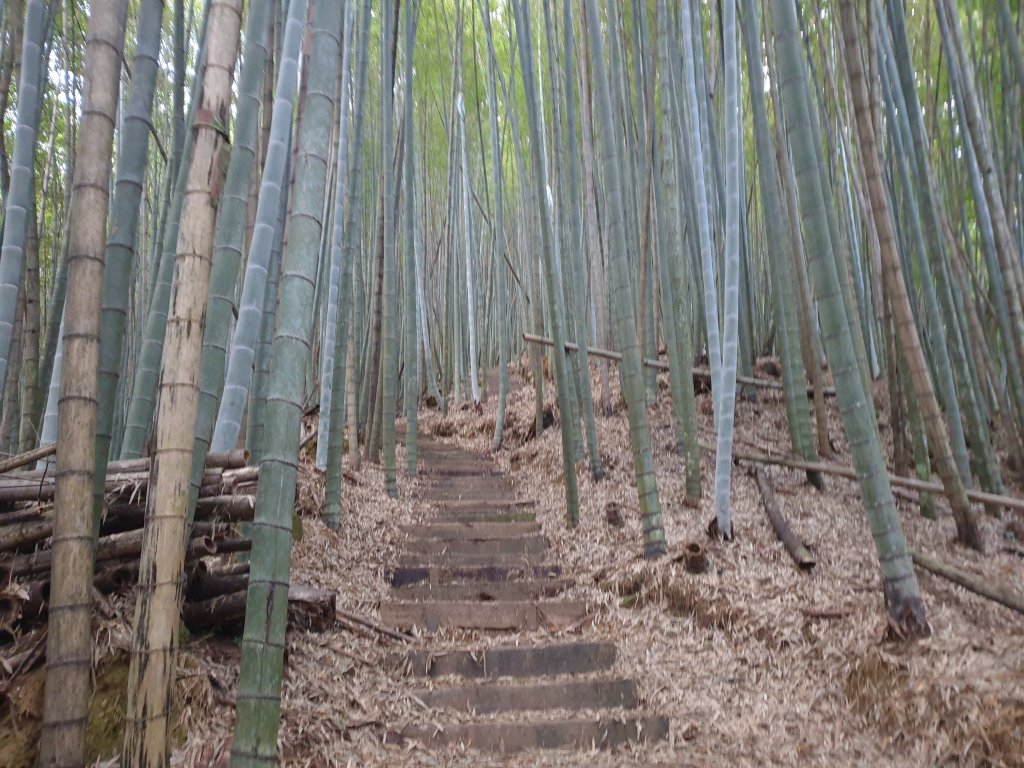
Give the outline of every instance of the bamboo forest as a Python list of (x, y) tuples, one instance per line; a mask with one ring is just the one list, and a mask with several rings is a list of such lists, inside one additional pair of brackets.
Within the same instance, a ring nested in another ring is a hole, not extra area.
[(0, 0), (0, 767), (495, 766), (1024, 765), (1024, 10), (1020, 0)]

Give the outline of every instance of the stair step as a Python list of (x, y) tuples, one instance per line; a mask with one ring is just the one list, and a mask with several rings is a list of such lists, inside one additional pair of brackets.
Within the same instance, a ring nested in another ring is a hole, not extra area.
[(426, 476), (436, 476), (440, 478), (505, 478), (504, 472), (496, 469), (492, 463), (456, 462), (449, 463), (433, 463), (421, 473)]
[(533, 749), (587, 749), (593, 746), (607, 748), (630, 742), (644, 741), (651, 742), (668, 738), (669, 722), (664, 716), (623, 720), (608, 718), (593, 720), (563, 720), (540, 722), (492, 722), (453, 724), (441, 729), (433, 725), (410, 725), (402, 731), (401, 738), (417, 741), (426, 746), (443, 746), (464, 744), (470, 747), (485, 751), (510, 753)]
[(400, 526), (401, 530), (411, 537), (420, 539), (457, 540), (494, 540), (515, 539), (539, 533), (542, 527), (536, 522), (467, 522), (463, 523), (428, 523)]
[(400, 556), (398, 565), (402, 567), (461, 566), (513, 566), (542, 565), (547, 553), (517, 553), (515, 554), (486, 554), (482, 555), (466, 554), (407, 554)]
[(398, 567), (392, 571), (391, 584), (398, 587), (416, 584), (444, 585), (459, 582), (498, 583), (519, 580), (556, 578), (561, 576), (562, 568), (557, 564), (526, 565), (444, 566), (426, 565)]
[(420, 491), (433, 490), (449, 492), (454, 490), (477, 491), (485, 491), (496, 489), (506, 493), (512, 492), (513, 485), (503, 474), (479, 471), (459, 470), (452, 469), (442, 473), (423, 474), (430, 482), (421, 486)]
[(478, 487), (468, 487), (464, 486), (444, 488), (432, 487), (417, 489), (416, 496), (419, 501), (431, 503), (441, 508), (450, 508), (455, 503), (461, 503), (465, 505), (474, 505), (482, 509), (505, 508), (516, 505), (517, 499), (514, 489), (508, 487), (490, 485)]
[(570, 581), (558, 579), (510, 581), (490, 583), (482, 583), (407, 586), (399, 588), (392, 588), (391, 595), (395, 600), (414, 601), (474, 601), (529, 600), (556, 595), (570, 585)]
[(432, 506), (441, 512), (450, 514), (467, 513), (520, 512), (523, 508), (536, 507), (536, 500), (531, 500), (491, 497), (482, 499), (450, 498), (432, 500)]
[(440, 539), (408, 539), (403, 546), (407, 552), (416, 554), (453, 556), (530, 555), (543, 555), (549, 548), (547, 537), (535, 535), (524, 537), (487, 540), (471, 539), (446, 540)]
[(612, 680), (594, 680), (525, 684), (481, 684), (419, 691), (415, 695), (429, 707), (437, 709), (454, 709), (479, 713), (556, 709), (594, 710), (616, 708), (635, 709), (638, 705), (637, 685), (634, 680), (616, 679)]
[(504, 525), (513, 525), (519, 523), (536, 523), (536, 514), (531, 512), (492, 510), (490, 511), (443, 513), (434, 515), (431, 519), (434, 524), (456, 524), (463, 525), (467, 524), (474, 525), (489, 523)]
[(528, 601), (474, 602), (460, 602), (428, 603), (414, 602), (385, 602), (380, 605), (381, 623), (399, 629), (410, 629), (414, 627), (424, 627), (432, 632), (443, 626), (466, 629), (520, 631), (547, 627), (566, 629), (584, 621), (588, 615), (586, 603), (557, 601), (541, 603)]
[(459, 676), (469, 678), (526, 677), (584, 674), (611, 669), (618, 652), (614, 643), (566, 643), (562, 644), (533, 647), (498, 647), (474, 650), (463, 650), (444, 653), (427, 650), (410, 652), (406, 657), (413, 675), (431, 677)]

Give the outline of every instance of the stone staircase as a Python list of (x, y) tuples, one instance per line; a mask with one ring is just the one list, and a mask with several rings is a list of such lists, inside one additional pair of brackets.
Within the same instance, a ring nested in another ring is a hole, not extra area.
[[(486, 751), (513, 752), (534, 749), (586, 749), (667, 738), (668, 718), (637, 716), (640, 703), (637, 682), (613, 675), (616, 645), (605, 642), (568, 642), (553, 635), (585, 628), (591, 618), (585, 604), (557, 597), (572, 582), (564, 577), (527, 502), (517, 499), (513, 488), (490, 459), (422, 437), (417, 448), (423, 475), (430, 482), (418, 495), (429, 508), (425, 521), (405, 527), (405, 551), (392, 573), (391, 600), (380, 605), (381, 622), (400, 629), (418, 628), (431, 634), (444, 627), (487, 635), (533, 631), (532, 644), (457, 649), (427, 647), (407, 654), (403, 668), (422, 685), (413, 693), (428, 708), (420, 722), (405, 726), (398, 738), (431, 747), (462, 745)], [(472, 713), (471, 722), (461, 718), (445, 723), (454, 713)], [(544, 629), (550, 630), (550, 641), (543, 640)]]

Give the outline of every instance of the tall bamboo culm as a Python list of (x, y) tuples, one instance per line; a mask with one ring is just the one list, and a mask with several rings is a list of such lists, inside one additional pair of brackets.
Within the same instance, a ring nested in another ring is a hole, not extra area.
[(209, 12), (209, 54), (202, 70), (203, 95), (194, 126), (191, 155), (180, 220), (158, 398), (150, 486), (147, 498), (127, 690), (126, 730), (122, 759), (126, 765), (160, 768), (169, 762), (173, 721), (171, 716), (182, 593), (182, 580), (190, 500), (194, 438), (199, 396), (198, 384), (210, 273), (212, 264), (215, 217), (229, 140), (234, 72), (239, 50), (242, 0), (212, 0)]
[(622, 191), (621, 157), (616, 145), (612, 106), (604, 55), (604, 45), (596, 0), (585, 0), (586, 31), (594, 80), (600, 143), (600, 158), (605, 172), (606, 200), (606, 217), (609, 233), (609, 258), (611, 265), (611, 305), (613, 309), (616, 333), (623, 359), (619, 367), (620, 384), (627, 404), (631, 447), (643, 528), (645, 557), (652, 559), (665, 555), (667, 549), (657, 488), (649, 424), (646, 411), (646, 397), (640, 348), (635, 317), (635, 302), (631, 293), (627, 262), (627, 246), (623, 218), (626, 214)]
[(83, 102), (83, 116), (73, 184), (68, 262), (69, 280), (63, 341), (64, 353), (59, 404), (58, 445), (47, 651), (47, 669), (39, 763), (42, 767), (84, 765), (92, 663), (92, 578), (94, 554), (93, 493), (101, 304), (114, 130), (119, 96), (120, 72), (127, 0), (94, 3), (86, 37), (85, 70), (88, 74)]
[[(302, 181), (295, 186), (281, 271), (279, 305), (265, 409), (265, 435), (252, 537), (253, 542), (232, 755), (233, 767), (278, 765), (277, 747), (292, 537), (292, 526), (306, 370), (310, 363), (313, 328), (313, 297), (322, 230), (340, 53), (343, 3), (317, 0), (312, 15), (309, 60), (317, 63), (306, 71), (304, 108), (297, 136), (295, 178)], [(305, 0), (290, 0), (304, 6)]]

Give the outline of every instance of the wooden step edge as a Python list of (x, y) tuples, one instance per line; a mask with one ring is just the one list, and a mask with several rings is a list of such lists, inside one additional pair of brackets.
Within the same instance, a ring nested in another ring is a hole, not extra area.
[(545, 628), (554, 631), (563, 631), (583, 624), (593, 615), (582, 601), (554, 601), (548, 602), (522, 601), (472, 602), (467, 601), (425, 602), (390, 601), (380, 603), (381, 622), (387, 626), (402, 630), (421, 628), (433, 632), (442, 627), (488, 631), (519, 631)]
[(389, 734), (385, 741), (392, 743), (418, 742), (427, 747), (461, 746), (488, 752), (512, 753), (535, 749), (588, 749), (592, 747), (606, 749), (627, 743), (654, 742), (667, 739), (671, 722), (665, 716), (620, 719), (616, 718), (574, 719), (505, 722), (501, 721), (444, 725), (415, 724), (407, 726), (398, 734)]
[(519, 679), (546, 678), (607, 673), (614, 667), (618, 652), (615, 643), (603, 641), (596, 642), (578, 641), (525, 646), (495, 646), (487, 648), (474, 648), (439, 650), (415, 650), (389, 657), (389, 667), (403, 670), (416, 677), (467, 679), (491, 679), (501, 677)]
[(468, 685), (442, 686), (414, 691), (413, 695), (433, 710), (457, 710), (480, 714), (496, 714), (504, 712), (536, 712), (559, 709), (576, 711), (635, 710), (640, 706), (639, 688), (635, 680), (626, 678), (593, 677), (573, 680), (526, 682), (521, 680), (507, 681), (491, 681)]
[(534, 579), (557, 578), (562, 577), (562, 567), (558, 564), (528, 564), (480, 566), (476, 565), (463, 566), (438, 564), (434, 565), (396, 566), (390, 570), (390, 584), (395, 587), (422, 583), (438, 585), (467, 582), (488, 583)]
[(430, 521), (425, 521), (421, 523), (400, 525), (398, 529), (411, 538), (431, 540), (458, 541), (464, 540), (483, 541), (515, 539), (527, 536), (540, 534), (542, 530), (541, 524), (535, 521), (527, 522), (500, 522), (470, 521), (462, 523), (442, 523)]
[(536, 600), (547, 597), (554, 597), (573, 585), (575, 581), (568, 579), (525, 579), (518, 581), (475, 582), (435, 585), (424, 583), (390, 588), (390, 597), (395, 600), (404, 601), (469, 601), (490, 602), (506, 600)]

